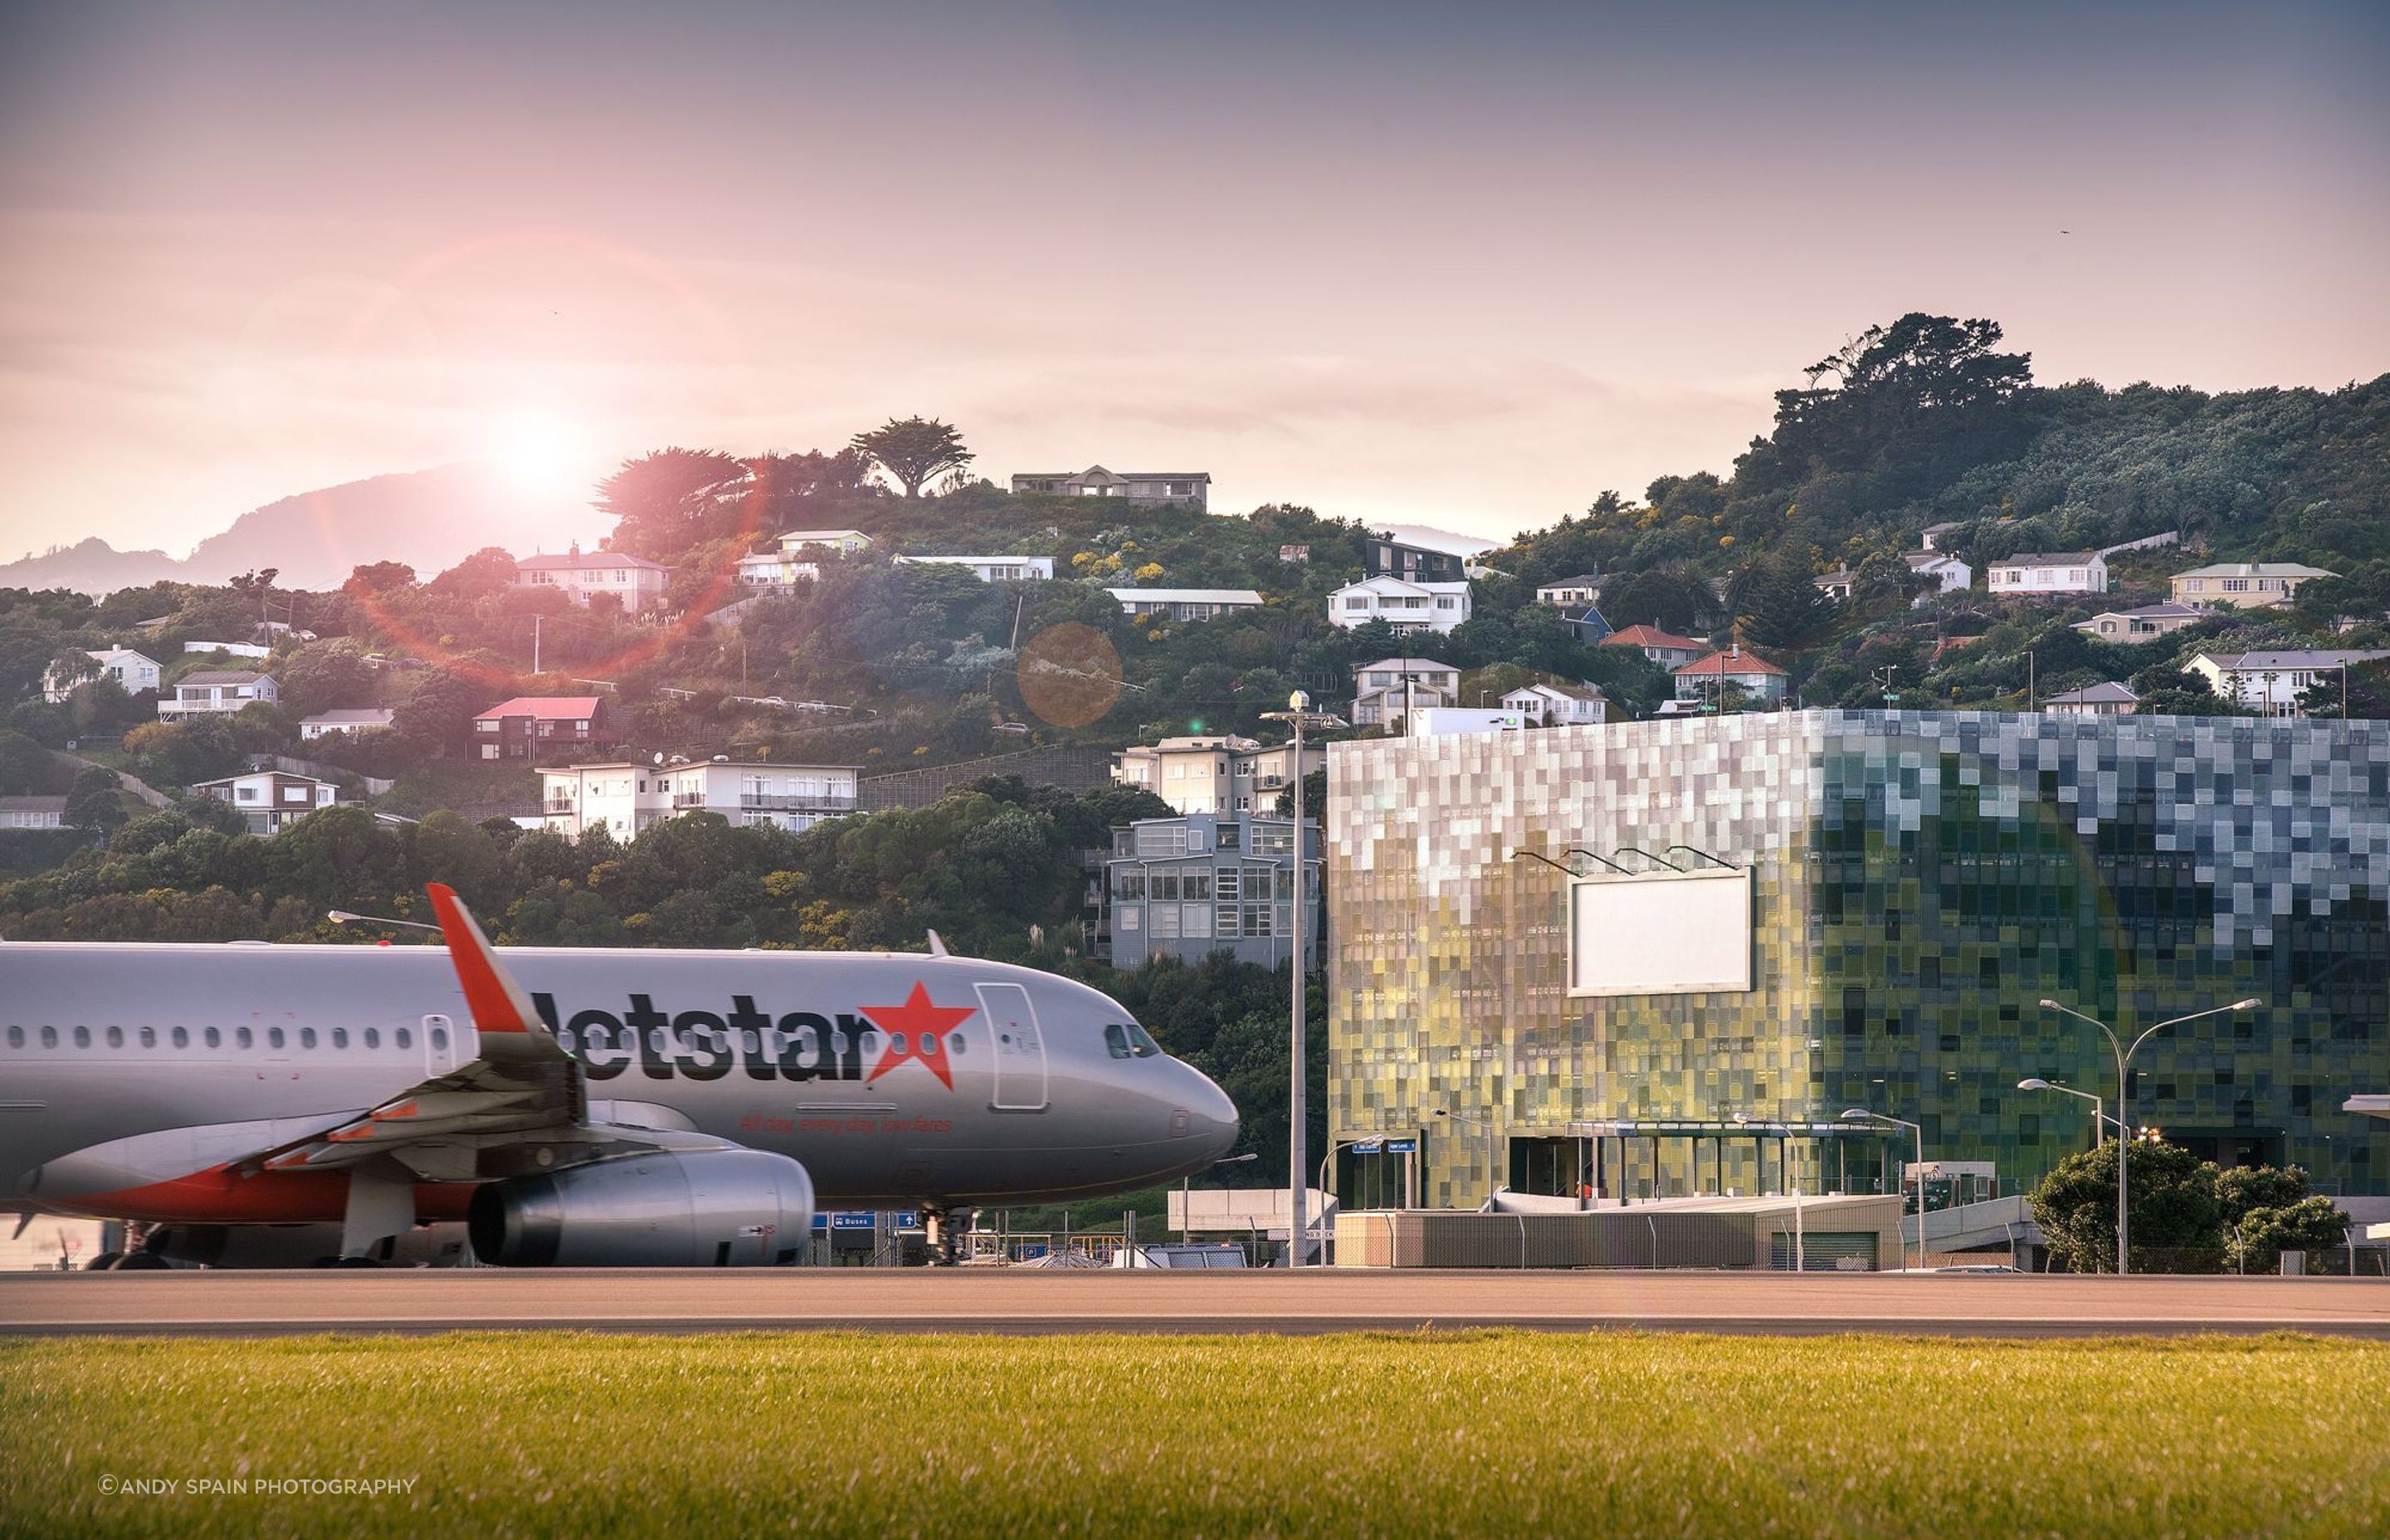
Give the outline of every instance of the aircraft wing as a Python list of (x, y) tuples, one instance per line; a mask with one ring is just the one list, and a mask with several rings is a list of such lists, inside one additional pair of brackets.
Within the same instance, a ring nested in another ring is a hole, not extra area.
[(432, 883), (427, 889), (479, 1035), (480, 1057), (455, 1070), (427, 1080), (375, 1107), (308, 1136), (256, 1153), (241, 1165), (259, 1170), (339, 1170), (390, 1155), (425, 1180), (469, 1180), (564, 1166), (630, 1149), (735, 1148), (695, 1132), (591, 1122), (584, 1068), (542, 1027), (527, 995), (507, 972), (478, 924), (452, 889)]

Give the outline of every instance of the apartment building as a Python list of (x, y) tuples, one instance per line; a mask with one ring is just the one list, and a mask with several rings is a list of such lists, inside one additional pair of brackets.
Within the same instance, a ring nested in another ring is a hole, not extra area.
[[(1205, 735), (1163, 738), (1158, 744), (1132, 746), (1113, 755), (1112, 778), (1116, 784), (1140, 787), (1152, 792), (1181, 814), (1227, 815), (1269, 810), (1293, 776), (1291, 742), (1267, 746), (1237, 735)], [(1326, 750), (1317, 743), (1304, 745), (1304, 763), (1306, 771), (1321, 769), (1326, 764)]]
[(1160, 954), (1198, 959), (1218, 950), (1264, 968), (1280, 967), (1291, 957), (1297, 863), (1301, 864), (1305, 913), (1303, 966), (1307, 972), (1318, 955), (1321, 911), (1320, 826), (1316, 819), (1305, 819), (1299, 859), (1293, 821), (1278, 816), (1198, 815), (1140, 821), (1113, 830), (1113, 845), (1097, 891), (1099, 948), (1116, 967), (1133, 968)]
[(591, 827), (604, 827), (617, 841), (631, 841), (657, 822), (691, 812), (713, 812), (741, 827), (773, 827), (796, 831), (853, 812), (857, 806), (856, 766), (667, 758), (662, 764), (629, 762), (542, 767), (541, 821), (576, 841)]

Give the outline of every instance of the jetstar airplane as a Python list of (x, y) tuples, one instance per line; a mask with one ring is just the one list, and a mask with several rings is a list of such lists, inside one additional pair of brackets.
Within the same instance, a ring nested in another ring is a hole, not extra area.
[(0, 1208), (152, 1222), (151, 1243), (119, 1265), (365, 1264), (415, 1259), (462, 1219), (480, 1260), (515, 1265), (756, 1265), (793, 1261), (807, 1236), (817, 1195), (849, 1208), (922, 1205), (950, 1258), (960, 1213), (970, 1206), (1073, 1200), (1167, 1181), (1209, 1166), (1235, 1142), (1237, 1110), (1208, 1077), (1164, 1054), (1122, 1006), (1079, 983), (1019, 967), (932, 955), (494, 948), (452, 890), (428, 889), (446, 948), (0, 943)]

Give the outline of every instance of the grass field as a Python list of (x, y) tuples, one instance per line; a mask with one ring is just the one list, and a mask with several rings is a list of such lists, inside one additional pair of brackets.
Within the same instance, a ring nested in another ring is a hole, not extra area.
[[(2036, 1342), (1541, 1334), (1214, 1338), (731, 1335), (661, 1338), (496, 1334), (262, 1341), (63, 1340), (0, 1342), (0, 1532), (15, 1534), (789, 1534), (1920, 1535), (2368, 1535), (2390, 1520), (2390, 1346), (2294, 1339)], [(413, 1488), (380, 1496), (258, 1491), (265, 1480), (414, 1478)], [(121, 1487), (138, 1480), (184, 1482), (181, 1491), (146, 1496)], [(192, 1492), (192, 1481), (251, 1482), (252, 1491)]]

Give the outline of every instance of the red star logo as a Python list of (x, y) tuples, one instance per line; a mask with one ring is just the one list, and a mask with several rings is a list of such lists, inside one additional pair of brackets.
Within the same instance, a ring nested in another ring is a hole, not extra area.
[(859, 1007), (862, 1016), (891, 1035), (891, 1043), (867, 1078), (868, 1084), (909, 1059), (921, 1062), (951, 1092), (953, 1084), (944, 1034), (976, 1012), (976, 1007), (943, 1007), (933, 1005), (922, 982), (917, 982), (903, 1007)]

